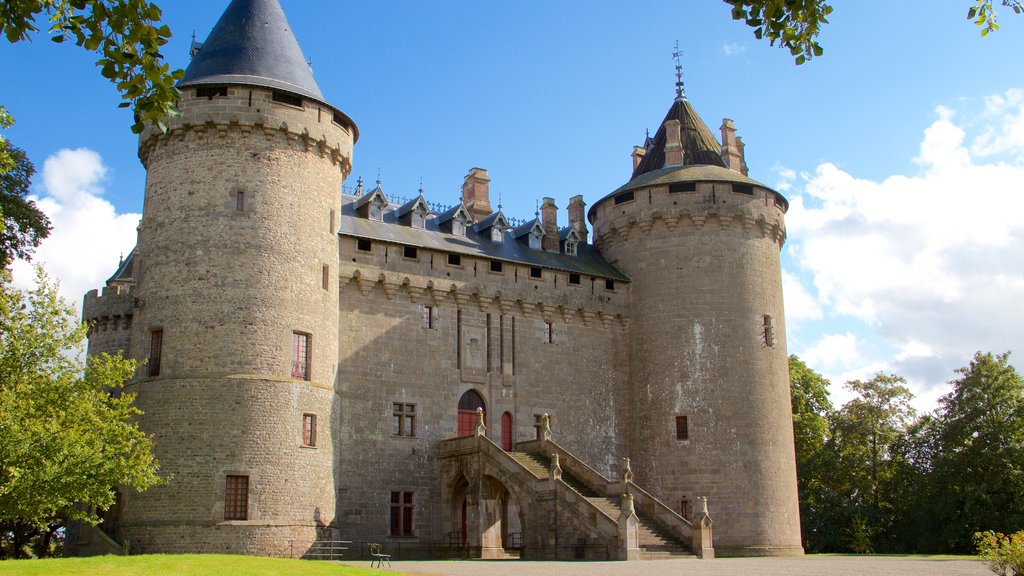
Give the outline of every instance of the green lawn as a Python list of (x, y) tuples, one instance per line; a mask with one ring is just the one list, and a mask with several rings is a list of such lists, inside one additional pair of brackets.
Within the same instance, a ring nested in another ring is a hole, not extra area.
[(165, 575), (230, 576), (378, 576), (389, 573), (373, 569), (349, 567), (327, 562), (292, 559), (204, 554), (162, 555), (155, 554), (123, 557), (119, 556), (105, 556), (101, 557), (33, 560), (12, 560), (0, 562), (0, 576), (12, 575), (25, 576), (144, 576)]

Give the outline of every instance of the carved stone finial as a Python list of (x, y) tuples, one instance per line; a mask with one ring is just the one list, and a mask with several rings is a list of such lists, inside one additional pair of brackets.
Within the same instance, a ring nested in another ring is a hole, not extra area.
[(553, 480), (562, 478), (562, 470), (560, 464), (559, 455), (556, 453), (552, 453), (551, 456), (552, 463), (551, 472), (551, 479)]
[(707, 497), (705, 496), (697, 496), (697, 508), (696, 513), (700, 516), (708, 516)]
[(549, 441), (552, 439), (552, 435), (550, 421), (550, 417), (548, 413), (544, 413), (542, 418), (543, 438), (544, 441)]
[(622, 479), (622, 483), (629, 483), (633, 482), (633, 474), (631, 469), (630, 460), (627, 456), (626, 458), (623, 458)]

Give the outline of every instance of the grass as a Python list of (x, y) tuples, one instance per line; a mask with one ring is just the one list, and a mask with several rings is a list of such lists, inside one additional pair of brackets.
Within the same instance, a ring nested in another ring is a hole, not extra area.
[(87, 558), (68, 558), (33, 560), (12, 560), (0, 562), (0, 576), (14, 575), (23, 576), (142, 576), (165, 575), (216, 576), (378, 576), (390, 573), (373, 569), (353, 567), (327, 562), (292, 559), (206, 554), (193, 554), (171, 555), (154, 554), (133, 556), (107, 556)]

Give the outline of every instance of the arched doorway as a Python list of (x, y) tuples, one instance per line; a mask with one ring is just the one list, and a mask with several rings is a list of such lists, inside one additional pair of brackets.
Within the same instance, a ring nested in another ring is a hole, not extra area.
[(512, 451), (513, 445), (512, 415), (507, 411), (503, 413), (501, 423), (502, 428), (501, 433), (502, 449), (508, 452)]
[(484, 420), (486, 424), (486, 407), (483, 398), (474, 390), (468, 390), (461, 398), (458, 405), (458, 436), (469, 436), (474, 434), (477, 424), (477, 410), (478, 408), (484, 411)]

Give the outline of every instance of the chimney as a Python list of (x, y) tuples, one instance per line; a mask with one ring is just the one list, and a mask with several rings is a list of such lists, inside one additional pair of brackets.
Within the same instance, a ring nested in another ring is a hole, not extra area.
[(745, 160), (745, 145), (741, 137), (737, 137), (736, 141), (739, 152), (741, 169), (740, 170), (744, 176), (748, 176), (748, 167)]
[(722, 155), (727, 167), (736, 172), (742, 172), (743, 163), (741, 149), (736, 137), (736, 129), (732, 120), (724, 117), (721, 129)]
[(665, 156), (664, 167), (684, 165), (684, 151), (682, 147), (680, 130), (681, 125), (678, 119), (673, 119), (665, 122), (664, 126), (666, 133)]
[[(635, 170), (645, 155), (647, 150), (643, 147), (638, 146), (634, 146), (632, 155), (633, 165), (633, 170)], [(570, 208), (571, 211), (571, 205)]]
[(489, 200), (489, 179), (487, 170), (479, 168), (471, 168), (464, 181), (462, 189), (462, 201), (468, 209), (473, 220), (478, 221), (490, 214), (492, 210)]
[(544, 250), (549, 251), (558, 252), (560, 247), (558, 226), (557, 225), (557, 208), (553, 198), (545, 197), (540, 210), (541, 214), (541, 224), (545, 234), (542, 245)]
[(568, 214), (569, 224), (580, 236), (582, 243), (587, 243), (588, 239), (588, 231), (585, 221), (585, 204), (582, 195), (577, 195), (570, 198), (568, 206)]

